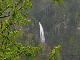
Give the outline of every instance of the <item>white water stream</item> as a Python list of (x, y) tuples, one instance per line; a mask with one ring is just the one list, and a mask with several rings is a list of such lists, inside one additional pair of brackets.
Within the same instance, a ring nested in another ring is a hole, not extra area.
[(39, 21), (40, 31), (40, 39), (43, 44), (45, 41), (44, 31), (41, 23)]

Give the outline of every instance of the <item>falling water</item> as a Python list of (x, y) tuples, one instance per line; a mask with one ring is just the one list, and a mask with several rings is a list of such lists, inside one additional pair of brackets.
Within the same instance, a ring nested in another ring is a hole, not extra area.
[(40, 31), (40, 39), (43, 44), (45, 41), (44, 31), (42, 26), (40, 22), (39, 21)]

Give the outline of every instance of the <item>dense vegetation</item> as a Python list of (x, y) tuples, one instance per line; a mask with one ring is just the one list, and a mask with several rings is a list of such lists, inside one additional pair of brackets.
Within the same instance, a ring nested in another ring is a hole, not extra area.
[[(24, 60), (24, 58), (26, 59), (35, 60), (33, 59), (38, 60), (35, 58), (39, 57), (36, 55), (40, 53), (39, 51), (44, 51), (43, 50), (42, 46), (44, 45), (38, 44), (36, 45), (38, 46), (34, 46), (34, 42), (31, 43), (31, 44), (25, 41), (27, 43), (25, 44), (21, 43), (20, 37), (22, 38), (24, 33), (24, 29), (20, 29), (22, 28), (21, 27), (23, 28), (23, 26), (28, 26), (30, 23), (31, 22), (25, 12), (26, 12), (26, 9), (31, 8), (32, 8), (32, 5), (30, 0), (0, 0), (0, 60), (22, 60), (20, 59)], [(61, 45), (57, 45), (59, 46), (55, 46), (54, 49), (53, 49), (48, 57), (49, 60), (54, 60), (56, 55), (59, 60), (60, 56), (60, 53)], [(62, 0), (54, 0), (54, 2), (60, 2), (61, 4)], [(27, 35), (28, 39), (31, 39), (31, 37)], [(45, 52), (41, 52), (43, 53)], [(42, 50), (41, 49), (42, 47)]]
[[(80, 58), (80, 25), (80, 0), (64, 0), (64, 2), (61, 0), (28, 0), (0, 0), (0, 60), (30, 60), (55, 60), (79, 60)], [(41, 44), (39, 36), (39, 26), (38, 22), (41, 22), (44, 29), (46, 40), (45, 44)], [(59, 50), (62, 45), (61, 53), (60, 55), (60, 50)], [(45, 50), (44, 48), (45, 46)], [(59, 44), (61, 45), (58, 45)]]
[(32, 24), (34, 25), (29, 26), (29, 27), (31, 31), (28, 31), (34, 35), (32, 36), (37, 36), (38, 38), (34, 38), (37, 42), (37, 39), (39, 39), (39, 34), (38, 22), (41, 22), (44, 29), (46, 41), (46, 44), (49, 46), (47, 46), (49, 49), (50, 50), (56, 45), (61, 44), (62, 46), (61, 54), (62, 58), (62, 60), (79, 60), (80, 58), (80, 0), (64, 0), (64, 3), (62, 4), (57, 4), (52, 2), (52, 0), (44, 0), (46, 1), (42, 0), (33, 0), (32, 3), (34, 7), (30, 10), (27, 12), (30, 17), (31, 19), (32, 17)]

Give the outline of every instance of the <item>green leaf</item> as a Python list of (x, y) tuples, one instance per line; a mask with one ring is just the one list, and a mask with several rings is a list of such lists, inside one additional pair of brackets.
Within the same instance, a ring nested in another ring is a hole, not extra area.
[(13, 4), (13, 1), (15, 0), (5, 0), (6, 4), (10, 6), (14, 5)]
[(63, 0), (52, 0), (56, 3), (63, 3)]
[(54, 57), (60, 55), (60, 53), (61, 45), (57, 45), (59, 46), (55, 46), (50, 54), (49, 59), (50, 60), (54, 60)]
[(30, 0), (27, 0), (27, 4), (26, 5), (30, 8), (32, 8), (32, 5)]
[(9, 38), (13, 37), (13, 33), (12, 30), (9, 34)]
[(25, 13), (24, 16), (25, 18), (29, 18), (28, 17)]
[(20, 57), (19, 56), (15, 56), (17, 57), (13, 58), (13, 60), (20, 60)]
[(31, 20), (28, 20), (24, 23), (27, 25), (29, 25), (31, 22)]

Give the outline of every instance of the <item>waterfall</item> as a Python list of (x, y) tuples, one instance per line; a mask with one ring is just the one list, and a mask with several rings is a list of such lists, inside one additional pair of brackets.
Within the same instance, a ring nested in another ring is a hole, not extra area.
[(40, 22), (39, 21), (40, 31), (40, 39), (43, 44), (45, 41), (44, 31), (42, 26)]

